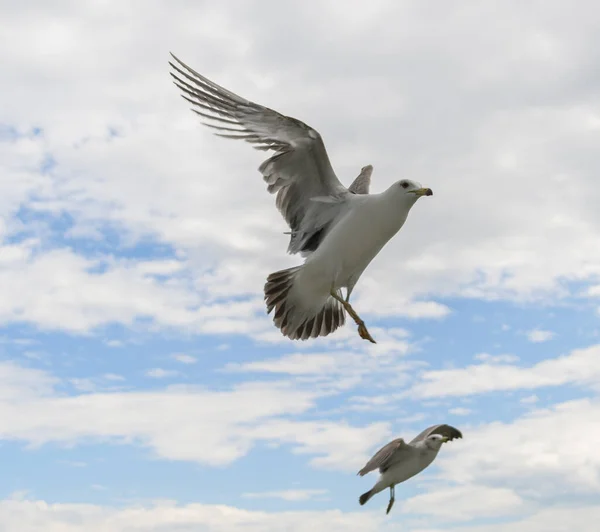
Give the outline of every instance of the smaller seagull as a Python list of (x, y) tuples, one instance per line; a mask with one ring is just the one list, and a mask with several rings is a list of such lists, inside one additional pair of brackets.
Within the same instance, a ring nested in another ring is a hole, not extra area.
[(404, 482), (427, 468), (435, 459), (443, 443), (458, 438), (462, 438), (462, 434), (458, 429), (446, 424), (439, 424), (427, 428), (407, 444), (402, 438), (395, 439), (380, 449), (357, 474), (362, 476), (379, 468), (380, 477), (372, 489), (362, 494), (359, 498), (359, 504), (363, 505), (376, 494), (390, 487), (390, 500), (385, 514), (389, 513), (395, 501), (395, 485)]

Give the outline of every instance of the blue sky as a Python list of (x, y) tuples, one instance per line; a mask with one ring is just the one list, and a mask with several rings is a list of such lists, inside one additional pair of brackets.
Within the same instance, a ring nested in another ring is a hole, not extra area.
[[(80, 5), (0, 2), (5, 29), (0, 37), (5, 104), (0, 111), (0, 372), (0, 531), (105, 531), (384, 531), (402, 528), (412, 532), (531, 532), (594, 531), (600, 515), (600, 340), (600, 228), (597, 148), (600, 132), (597, 65), (599, 7), (590, 1), (529, 3), (516, 2), (318, 2), (300, 6), (290, 2), (145, 2), (143, 6), (108, 1)], [(302, 260), (285, 254), (287, 229), (257, 170), (264, 155), (240, 143), (216, 138), (196, 120), (169, 80), (169, 50), (208, 77), (247, 98), (304, 121), (321, 133), (339, 179), (348, 185), (366, 164), (374, 165), (371, 190), (378, 193), (403, 176), (432, 187), (435, 195), (415, 205), (404, 228), (368, 267), (352, 297), (378, 343), (368, 345), (349, 324), (327, 338), (295, 343), (281, 336), (265, 312), (261, 291), (267, 274)], [(436, 422), (458, 426), (465, 438), (445, 445), (431, 468), (396, 489), (397, 505), (386, 517), (387, 493), (360, 507), (356, 499), (375, 482), (375, 474), (360, 479), (355, 473), (380, 446), (398, 435), (408, 439)]]

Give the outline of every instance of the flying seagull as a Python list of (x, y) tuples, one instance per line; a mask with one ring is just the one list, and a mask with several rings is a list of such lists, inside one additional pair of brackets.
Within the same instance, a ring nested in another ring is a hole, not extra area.
[[(431, 190), (414, 181), (402, 179), (380, 194), (368, 194), (371, 167), (365, 167), (357, 179), (354, 193), (342, 185), (334, 172), (320, 134), (303, 122), (242, 98), (201, 75), (172, 54), (171, 74), (183, 97), (194, 106), (192, 110), (202, 118), (204, 124), (215, 129), (218, 136), (244, 140), (260, 150), (276, 152), (259, 166), (269, 193), (276, 194), (276, 205), (291, 229), (288, 252), (306, 258), (303, 265), (275, 272), (268, 276), (264, 289), (267, 313), (274, 311), (273, 321), (284, 336), (294, 340), (328, 335), (344, 324), (346, 311), (356, 323), (361, 337), (375, 343), (363, 321), (350, 304), (350, 296), (363, 271), (384, 246), (402, 227), (411, 208), (420, 197), (433, 195)], [(342, 296), (342, 288), (346, 288), (346, 297)]]
[(408, 444), (401, 438), (395, 439), (380, 449), (357, 474), (362, 476), (379, 468), (380, 477), (372, 489), (362, 494), (359, 498), (360, 505), (364, 505), (372, 496), (390, 487), (390, 499), (387, 507), (386, 514), (390, 512), (395, 500), (395, 485), (401, 483), (418, 474), (430, 465), (436, 457), (443, 443), (458, 438), (462, 438), (462, 433), (457, 429), (447, 424), (433, 425), (426, 429), (417, 436)]

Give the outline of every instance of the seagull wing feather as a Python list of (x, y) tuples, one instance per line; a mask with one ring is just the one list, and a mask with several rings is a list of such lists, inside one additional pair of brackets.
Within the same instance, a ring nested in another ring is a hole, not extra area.
[[(318, 132), (301, 121), (245, 99), (222, 87), (200, 74), (171, 54), (173, 58), (169, 63), (173, 69), (171, 75), (183, 98), (194, 106), (193, 110), (202, 120), (204, 124), (216, 130), (216, 135), (228, 138), (244, 140), (260, 150), (276, 152), (273, 156), (263, 162), (259, 167), (270, 193), (276, 194), (276, 205), (291, 229), (289, 252), (307, 254), (313, 251), (329, 229), (337, 222), (345, 211), (344, 204), (351, 195), (335, 175), (322, 139)], [(332, 200), (328, 202), (311, 201), (314, 197), (328, 197)]]
[(353, 182), (348, 188), (349, 191), (355, 194), (368, 194), (369, 192), (372, 172), (373, 172), (373, 165), (367, 165), (361, 169), (361, 172)]
[(365, 465), (357, 474), (363, 476), (366, 474), (379, 468), (382, 473), (390, 467), (393, 463), (397, 463), (410, 454), (410, 447), (401, 437), (390, 442), (381, 448)]
[(446, 424), (437, 424), (429, 427), (423, 431), (413, 439), (410, 443), (412, 445), (420, 441), (424, 440), (429, 436), (434, 434), (438, 434), (446, 437), (451, 441), (458, 438), (462, 438), (462, 433), (456, 428)]

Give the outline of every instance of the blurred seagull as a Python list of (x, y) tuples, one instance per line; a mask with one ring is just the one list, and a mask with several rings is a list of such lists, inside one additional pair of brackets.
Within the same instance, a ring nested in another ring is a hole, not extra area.
[[(276, 205), (291, 229), (288, 253), (298, 253), (306, 259), (303, 265), (275, 272), (268, 276), (264, 289), (267, 313), (274, 311), (273, 322), (287, 338), (303, 340), (328, 335), (344, 324), (346, 311), (356, 323), (360, 337), (375, 343), (366, 326), (349, 302), (350, 296), (362, 273), (383, 247), (403, 226), (411, 208), (420, 197), (433, 195), (431, 190), (414, 181), (402, 178), (380, 194), (368, 194), (372, 167), (366, 165), (348, 190), (334, 174), (321, 135), (303, 122), (247, 100), (210, 81), (171, 54), (174, 60), (171, 74), (184, 99), (194, 105), (193, 111), (207, 121), (202, 122), (216, 130), (219, 137), (245, 140), (260, 150), (276, 152), (259, 166), (269, 193), (276, 194)], [(341, 288), (347, 289), (344, 299)]]
[(395, 439), (380, 449), (357, 474), (362, 476), (378, 468), (381, 475), (372, 489), (362, 494), (359, 498), (360, 505), (364, 505), (371, 497), (387, 488), (390, 488), (390, 498), (386, 513), (390, 512), (395, 500), (395, 485), (401, 483), (418, 474), (430, 465), (436, 457), (443, 443), (458, 438), (462, 438), (462, 433), (454, 427), (444, 424), (432, 426), (426, 429), (417, 436), (408, 444), (401, 438)]

